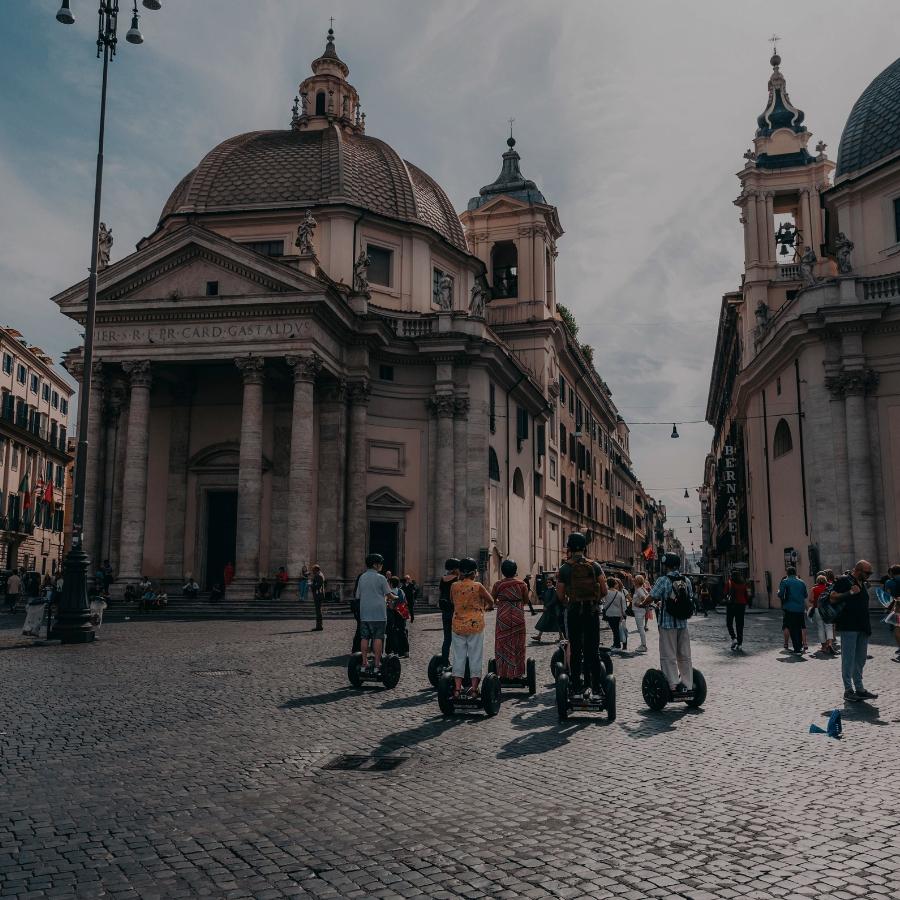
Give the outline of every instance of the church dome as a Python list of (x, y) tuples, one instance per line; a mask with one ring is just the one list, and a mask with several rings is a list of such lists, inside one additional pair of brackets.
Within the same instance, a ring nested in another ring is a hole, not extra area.
[(900, 151), (900, 58), (877, 76), (860, 96), (854, 105), (846, 124), (841, 138), (837, 160), (836, 176), (840, 177), (867, 167)]
[(425, 225), (460, 250), (467, 250), (465, 236), (454, 208), (442, 188), (422, 170), (403, 159), (385, 142), (334, 124), (317, 130), (298, 129), (250, 132), (233, 137), (216, 146), (174, 189), (161, 213), (160, 226), (171, 216), (197, 214), (288, 209), (310, 205), (349, 204), (396, 221)]

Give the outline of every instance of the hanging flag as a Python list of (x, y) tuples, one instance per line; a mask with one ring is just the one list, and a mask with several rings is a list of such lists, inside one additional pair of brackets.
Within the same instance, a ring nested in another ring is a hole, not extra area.
[(655, 554), (654, 550), (652, 546), (648, 546), (643, 552), (644, 559), (649, 561), (655, 559)]
[(44, 493), (44, 501), (48, 504), (52, 505), (54, 500), (53, 491), (53, 486), (52, 482), (48, 480)]

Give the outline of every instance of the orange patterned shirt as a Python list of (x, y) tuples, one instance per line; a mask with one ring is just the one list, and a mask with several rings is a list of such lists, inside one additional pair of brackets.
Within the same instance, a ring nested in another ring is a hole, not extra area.
[(453, 605), (452, 631), (460, 635), (470, 635), (480, 633), (484, 628), (484, 611), (493, 608), (492, 598), (483, 585), (473, 580), (465, 579), (453, 584), (451, 590), (451, 598)]

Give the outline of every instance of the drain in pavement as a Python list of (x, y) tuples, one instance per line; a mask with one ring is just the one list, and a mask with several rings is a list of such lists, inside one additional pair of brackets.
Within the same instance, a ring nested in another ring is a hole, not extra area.
[(251, 673), (247, 670), (235, 669), (213, 669), (209, 670), (198, 670), (193, 672), (192, 674), (200, 676), (212, 676), (217, 677), (233, 675), (248, 675)]
[(322, 768), (331, 771), (357, 771), (363, 773), (378, 773), (392, 771), (404, 763), (408, 761), (409, 757), (403, 756), (382, 756), (376, 757), (361, 755), (341, 754), (328, 761)]

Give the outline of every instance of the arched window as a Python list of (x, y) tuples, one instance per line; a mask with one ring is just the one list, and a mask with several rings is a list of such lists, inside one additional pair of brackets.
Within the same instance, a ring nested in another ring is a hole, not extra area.
[(493, 448), (489, 447), (489, 476), (490, 480), (500, 482), (500, 476), (499, 463), (497, 455)]
[(514, 472), (512, 485), (513, 493), (524, 499), (525, 495), (524, 479), (520, 469), (516, 468)]
[(502, 241), (494, 244), (491, 254), (491, 265), (493, 280), (493, 298), (517, 298), (517, 247), (512, 241)]
[(315, 115), (325, 115), (326, 109), (326, 95), (324, 91), (320, 91), (316, 93), (315, 108)]
[(774, 433), (773, 446), (773, 452), (774, 458), (778, 458), (790, 452), (793, 448), (791, 432), (788, 424), (784, 418), (779, 420)]

